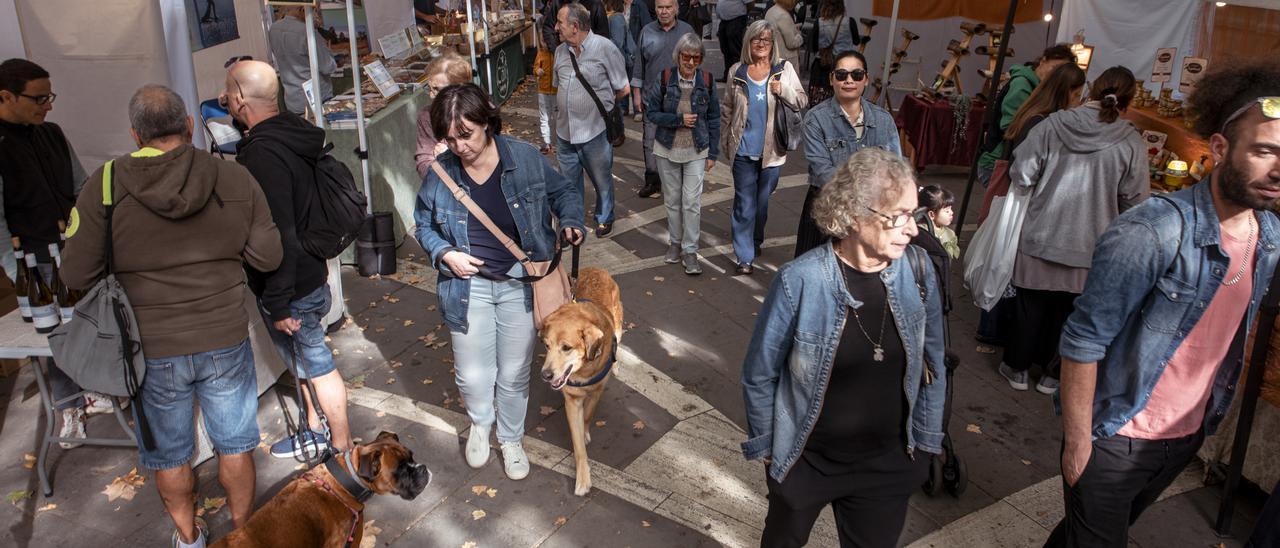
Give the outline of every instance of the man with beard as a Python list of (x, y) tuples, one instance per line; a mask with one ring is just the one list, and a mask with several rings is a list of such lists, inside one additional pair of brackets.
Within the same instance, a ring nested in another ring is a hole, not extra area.
[(1207, 139), (1216, 168), (1206, 183), (1143, 203), (1119, 216), (1098, 241), (1088, 278), (1061, 335), (1062, 376), (1060, 399), (1065, 431), (1061, 461), (1066, 513), (1045, 546), (1126, 546), (1128, 528), (1190, 462), (1206, 436), (1216, 430), (1230, 404), (1241, 373), (1245, 340), (1277, 263), (1280, 223), (1271, 211), (1280, 199), (1280, 62), (1260, 62), (1232, 66), (1206, 75), (1189, 98), (1198, 133)]

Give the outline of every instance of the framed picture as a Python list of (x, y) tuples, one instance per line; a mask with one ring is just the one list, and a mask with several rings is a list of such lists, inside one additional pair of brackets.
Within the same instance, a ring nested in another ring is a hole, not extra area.
[(1077, 65), (1087, 73), (1094, 47), (1087, 45), (1077, 43), (1070, 46), (1070, 49), (1075, 53), (1077, 61)]
[(234, 40), (239, 38), (236, 12), (234, 0), (189, 0), (187, 4), (188, 8), (188, 18), (192, 51), (196, 51)]

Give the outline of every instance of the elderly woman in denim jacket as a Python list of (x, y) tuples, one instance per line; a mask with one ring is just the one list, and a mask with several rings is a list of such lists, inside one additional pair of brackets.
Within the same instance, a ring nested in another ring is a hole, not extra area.
[(804, 120), (804, 149), (809, 171), (809, 189), (801, 212), (795, 247), (795, 258), (826, 241), (827, 237), (820, 232), (812, 217), (812, 206), (821, 189), (852, 154), (864, 148), (875, 147), (901, 155), (900, 140), (892, 114), (862, 97), (870, 79), (866, 69), (866, 59), (859, 51), (851, 50), (836, 56), (829, 80), (834, 90), (834, 96), (811, 108)]
[(712, 167), (718, 154), (720, 127), (720, 107), (716, 95), (712, 76), (699, 68), (705, 53), (701, 38), (689, 32), (678, 39), (672, 54), (675, 68), (663, 71), (660, 81), (649, 82), (644, 91), (646, 118), (657, 126), (653, 153), (657, 164), (668, 221), (669, 245), (664, 261), (671, 265), (682, 262), (686, 275), (696, 275), (702, 272), (697, 255), (700, 230), (701, 197), (705, 175)]
[[(523, 479), (529, 472), (529, 462), (521, 445), (527, 408), (530, 367), (536, 341), (530, 284), (521, 279), (528, 274), (507, 248), (458, 200), (434, 169), (424, 179), (415, 207), (417, 238), (439, 272), (438, 291), (440, 307), (452, 337), (457, 384), (472, 423), (465, 450), (466, 463), (475, 469), (484, 465), (490, 456), (489, 434), (496, 417), (505, 473), (513, 480)], [(565, 239), (576, 244), (583, 239), (583, 204), (580, 188), (563, 178), (532, 145), (498, 134), (501, 124), (498, 108), (480, 88), (470, 83), (445, 87), (431, 104), (431, 123), (434, 134), (442, 137), (449, 150), (437, 156), (437, 164), (532, 261), (547, 261), (556, 252), (557, 234), (552, 225), (553, 214), (558, 220)]]
[(774, 113), (779, 106), (799, 110), (807, 106), (807, 95), (793, 65), (781, 59), (773, 25), (764, 19), (748, 25), (743, 43), (740, 62), (734, 64), (729, 70), (732, 80), (723, 99), (722, 110), (727, 114), (720, 151), (731, 164), (735, 191), (731, 223), (734, 250), (737, 262), (736, 275), (750, 275), (753, 271), (753, 262), (760, 253), (768, 212), (768, 199), (777, 186), (780, 168), (786, 162), (785, 145), (781, 151), (774, 141)]
[(813, 210), (819, 227), (835, 239), (781, 267), (761, 308), (743, 367), (742, 377), (749, 438), (741, 445), (746, 458), (766, 461), (769, 506), (761, 546), (803, 546), (821, 509), (832, 504), (842, 546), (894, 547), (904, 522), (909, 497), (928, 475), (929, 453), (940, 453), (945, 389), (942, 306), (936, 278), (925, 252), (908, 244), (918, 230), (911, 215), (917, 204), (916, 182), (911, 167), (897, 155), (873, 148), (855, 153), (821, 192)]

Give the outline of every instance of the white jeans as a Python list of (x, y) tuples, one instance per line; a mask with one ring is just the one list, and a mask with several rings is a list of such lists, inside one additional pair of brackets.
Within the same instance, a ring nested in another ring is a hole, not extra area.
[(676, 163), (660, 156), (654, 155), (662, 185), (662, 195), (667, 212), (669, 243), (673, 245), (679, 245), (685, 254), (697, 253), (700, 230), (701, 196), (703, 191), (706, 159), (698, 159), (684, 163)]
[(538, 93), (539, 117), (541, 134), (544, 145), (552, 145), (550, 122), (555, 113), (556, 109), (555, 100), (556, 96), (546, 94)]
[(465, 400), (466, 410), (473, 424), (489, 426), (497, 422), (497, 439), (502, 443), (522, 441), (529, 396), (530, 369), (536, 338), (532, 312), (526, 311), (523, 282), (514, 281), (494, 281), (476, 275), (471, 278), (467, 316), (468, 332), (451, 331), (454, 353), (457, 387)]

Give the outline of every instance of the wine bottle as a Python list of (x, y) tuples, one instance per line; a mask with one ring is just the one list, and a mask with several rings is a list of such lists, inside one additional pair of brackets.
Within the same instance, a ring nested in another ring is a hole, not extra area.
[(28, 282), (23, 251), (20, 246), (19, 239), (14, 236), (12, 242), (17, 268), (14, 283), (21, 316), (24, 322), (33, 322), (32, 318), (28, 295)]
[(54, 295), (56, 304), (58, 308), (61, 323), (68, 323), (73, 319), (74, 307), (78, 299), (73, 300), (72, 293), (60, 278), (61, 259), (58, 247), (58, 244), (48, 244), (50, 255), (53, 260), (53, 267), (51, 281), (51, 290)]
[(53, 294), (38, 271), (35, 255), (29, 254), (25, 256), (27, 265), (28, 285), (28, 296), (33, 322), (38, 333), (50, 333), (60, 322), (55, 300)]
[[(59, 220), (57, 224), (59, 229), (60, 241), (58, 245), (59, 251), (57, 261), (57, 265), (60, 271), (61, 266), (60, 257), (60, 251), (65, 248), (67, 236), (66, 233), (66, 225), (65, 221)], [(72, 289), (68, 287), (67, 292), (69, 296), (69, 306), (73, 308), (86, 294), (87, 290), (80, 290)], [(64, 322), (69, 320), (64, 315)]]

